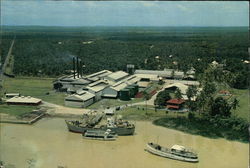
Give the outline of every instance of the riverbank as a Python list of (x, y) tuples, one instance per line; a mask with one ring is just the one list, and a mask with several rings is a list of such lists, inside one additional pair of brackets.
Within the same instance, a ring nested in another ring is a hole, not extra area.
[(186, 117), (180, 117), (182, 116), (177, 117), (165, 116), (167, 117), (157, 119), (153, 121), (153, 124), (160, 126), (177, 130), (187, 133), (195, 135), (200, 135), (205, 137), (214, 138), (224, 138), (228, 140), (234, 140), (246, 143), (250, 142), (249, 141), (248, 126), (248, 122), (244, 121), (239, 118), (218, 119), (214, 118), (195, 118), (191, 119), (191, 120)]
[(155, 125), (162, 126), (168, 128), (177, 130), (191, 134), (195, 135), (199, 135), (210, 138), (224, 138), (230, 140), (234, 140), (246, 143), (248, 143), (248, 125), (247, 121), (241, 118), (232, 117), (230, 118), (221, 118), (217, 117), (213, 118), (209, 117), (193, 116), (191, 120), (188, 117), (188, 112), (183, 113), (173, 112), (167, 112), (163, 110), (152, 110), (152, 107), (148, 107), (146, 111), (145, 106), (138, 106), (136, 107), (129, 107), (122, 110), (116, 114), (122, 115), (124, 119), (128, 120), (143, 121), (151, 121)]
[(15, 115), (11, 113), (12, 114), (4, 113), (0, 113), (0, 123), (4, 123), (19, 124), (32, 124), (34, 123), (46, 115), (46, 109), (42, 108), (39, 109), (30, 111), (27, 111), (19, 114), (15, 113)]

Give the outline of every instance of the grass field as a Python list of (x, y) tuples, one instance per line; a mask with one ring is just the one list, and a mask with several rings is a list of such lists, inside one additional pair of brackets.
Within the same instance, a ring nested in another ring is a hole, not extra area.
[[(1, 90), (1, 94), (2, 96), (5, 92), (8, 93), (19, 93), (22, 95), (26, 96), (30, 96), (42, 99), (44, 101), (60, 105), (64, 105), (64, 101), (65, 93), (58, 93), (52, 90), (52, 81), (55, 79), (39, 78), (30, 78), (18, 77), (16, 78), (5, 78), (3, 85), (3, 90)], [(32, 112), (32, 110), (36, 109), (38, 107), (31, 106), (27, 106), (9, 105), (4, 104), (0, 105), (0, 113), (4, 113), (12, 115), (21, 115), (25, 113)], [(49, 95), (45, 94), (49, 92)]]
[[(46, 101), (60, 105), (64, 105), (64, 101), (65, 93), (60, 93), (53, 91), (52, 85), (52, 81), (55, 79), (47, 78), (31, 78), (18, 77), (14, 78), (5, 78), (3, 85), (3, 89), (1, 92), (2, 95), (4, 92), (9, 93), (19, 93), (22, 95), (26, 96), (30, 96), (42, 99), (44, 101)], [(45, 94), (49, 92), (49, 95)]]
[(232, 110), (232, 114), (245, 119), (249, 121), (250, 121), (249, 116), (249, 90), (245, 89), (246, 90), (233, 89), (232, 92), (233, 96), (232, 98), (236, 97), (239, 101), (239, 106), (236, 110)]
[(156, 111), (152, 109), (154, 107), (152, 106), (148, 106), (148, 109), (146, 110), (145, 106), (134, 106), (132, 107), (124, 108), (117, 113), (123, 116), (123, 118), (133, 120), (151, 120), (151, 121), (159, 118), (168, 117), (177, 117), (181, 116), (186, 117), (187, 115), (187, 113), (180, 113), (170, 112), (166, 113), (166, 111), (162, 110), (158, 110)]
[(0, 113), (3, 113), (11, 115), (17, 116), (21, 115), (25, 113), (32, 112), (32, 110), (34, 110), (38, 108), (34, 106), (26, 106), (10, 105), (3, 104), (1, 105), (0, 106)]

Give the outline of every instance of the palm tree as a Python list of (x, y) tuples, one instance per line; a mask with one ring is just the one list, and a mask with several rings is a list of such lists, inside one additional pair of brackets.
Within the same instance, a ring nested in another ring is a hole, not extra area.
[(200, 110), (201, 108), (203, 113), (204, 111), (204, 110), (206, 102), (206, 96), (204, 92), (205, 91), (201, 91), (197, 98), (198, 107), (199, 106), (200, 106), (199, 110), (199, 114), (201, 114), (201, 110)]

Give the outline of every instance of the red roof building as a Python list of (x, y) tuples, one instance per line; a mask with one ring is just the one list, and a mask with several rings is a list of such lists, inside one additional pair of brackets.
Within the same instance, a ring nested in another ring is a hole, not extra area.
[(226, 90), (221, 90), (219, 93), (219, 94), (224, 95), (230, 95), (230, 92)]
[(185, 100), (181, 99), (171, 99), (167, 101), (167, 108), (170, 109), (177, 109), (177, 110), (182, 108), (185, 102)]

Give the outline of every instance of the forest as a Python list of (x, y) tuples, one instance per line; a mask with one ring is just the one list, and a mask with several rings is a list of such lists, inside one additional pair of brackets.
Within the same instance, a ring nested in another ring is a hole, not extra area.
[(137, 69), (145, 69), (162, 70), (165, 68), (173, 68), (187, 72), (191, 67), (195, 68), (197, 77), (205, 71), (213, 60), (224, 65), (223, 70), (230, 73), (231, 86), (237, 88), (243, 88), (247, 87), (248, 81), (247, 76), (249, 76), (248, 65), (242, 62), (249, 59), (249, 55), (247, 50), (249, 42), (248, 35), (248, 27), (66, 27), (18, 26), (3, 26), (1, 33), (1, 60), (3, 65), (4, 60), (7, 55), (11, 42), (15, 37), (15, 42), (12, 53), (14, 56), (14, 74), (24, 76), (45, 76), (56, 77), (64, 74), (68, 74), (72, 68), (72, 58), (77, 55), (85, 64), (83, 71), (86, 75), (100, 70), (106, 69), (114, 71), (119, 70), (125, 70), (127, 64), (134, 64)]

